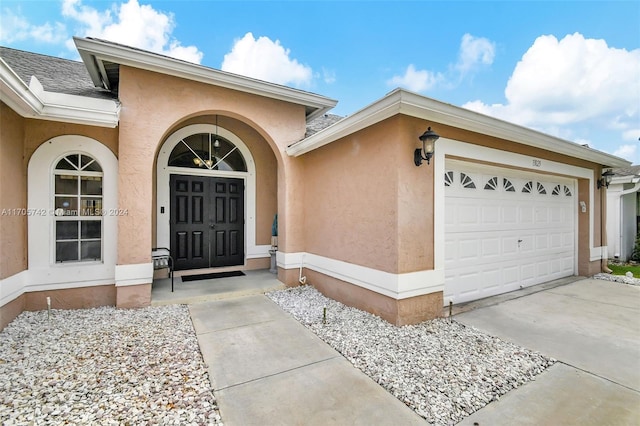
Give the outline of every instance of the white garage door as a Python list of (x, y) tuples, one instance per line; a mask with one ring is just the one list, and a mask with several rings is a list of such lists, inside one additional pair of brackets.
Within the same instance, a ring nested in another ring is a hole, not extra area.
[(576, 260), (576, 207), (575, 180), (559, 177), (529, 173), (448, 160), (445, 175), (445, 280), (444, 303), (461, 303), (507, 292), (564, 277), (574, 275)]

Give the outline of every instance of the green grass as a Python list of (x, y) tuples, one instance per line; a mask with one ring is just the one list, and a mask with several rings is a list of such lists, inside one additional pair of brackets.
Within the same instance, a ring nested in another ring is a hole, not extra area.
[(636, 278), (640, 278), (640, 266), (636, 266), (626, 265), (627, 266), (615, 265), (609, 264), (608, 267), (612, 270), (614, 275), (625, 275), (627, 271), (631, 271), (632, 272), (634, 277)]

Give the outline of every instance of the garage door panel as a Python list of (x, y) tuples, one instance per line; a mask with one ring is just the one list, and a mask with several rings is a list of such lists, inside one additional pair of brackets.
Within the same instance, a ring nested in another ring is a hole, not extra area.
[(488, 239), (483, 239), (481, 243), (482, 245), (481, 257), (485, 259), (490, 259), (495, 258), (496, 261), (501, 254), (501, 246), (502, 246), (500, 238), (486, 238)]
[(482, 207), (481, 224), (500, 224), (502, 215), (501, 212), (501, 207), (496, 205), (486, 205)]
[[(453, 176), (445, 191), (445, 305), (451, 300), (457, 303), (498, 294), (574, 274), (575, 266), (575, 200), (573, 196), (575, 183), (569, 179), (544, 176), (534, 179), (530, 176), (520, 178), (507, 175), (519, 172), (494, 167), (482, 166), (491, 170), (486, 173), (467, 173), (463, 170), (449, 169)], [(464, 187), (461, 180), (463, 173), (469, 185), (469, 179), (473, 179), (475, 188)]]
[(534, 210), (533, 206), (519, 206), (518, 211), (519, 209), (519, 223), (524, 224), (533, 224), (534, 222)]
[(477, 239), (468, 239), (460, 241), (458, 255), (460, 260), (467, 261), (477, 261), (479, 256), (479, 246), (482, 242)]
[(537, 251), (541, 250), (545, 250), (549, 248), (549, 238), (550, 236), (546, 234), (542, 235), (536, 235), (535, 240), (535, 250)]

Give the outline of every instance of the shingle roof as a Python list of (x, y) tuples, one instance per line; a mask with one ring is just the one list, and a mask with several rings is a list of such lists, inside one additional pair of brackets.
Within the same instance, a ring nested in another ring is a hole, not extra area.
[(94, 87), (84, 63), (0, 46), (0, 56), (23, 81), (29, 86), (31, 76), (35, 75), (46, 91), (104, 99), (116, 99), (116, 95), (106, 90)]
[(616, 168), (612, 169), (613, 172), (615, 176), (640, 176), (640, 165), (632, 165), (632, 166), (621, 168)]
[(332, 114), (325, 114), (307, 123), (305, 137), (306, 138), (330, 126), (343, 119), (344, 117), (338, 115)]

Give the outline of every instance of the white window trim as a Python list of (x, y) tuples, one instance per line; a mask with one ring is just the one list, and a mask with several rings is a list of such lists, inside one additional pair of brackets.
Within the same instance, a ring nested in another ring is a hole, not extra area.
[[(239, 137), (225, 128), (211, 124), (193, 124), (180, 129), (168, 137), (162, 146), (158, 155), (157, 166), (157, 204), (156, 209), (157, 213), (156, 246), (161, 247), (170, 247), (170, 190), (169, 183), (171, 174), (240, 178), (244, 180), (245, 184), (245, 266), (247, 259), (269, 257), (270, 245), (256, 245), (256, 172), (255, 163), (250, 150)], [(218, 134), (236, 146), (244, 158), (247, 168), (247, 172), (236, 172), (178, 167), (168, 167), (168, 161), (173, 148), (185, 138), (198, 133), (207, 133)], [(165, 213), (160, 213), (163, 206)]]
[[(28, 167), (28, 211), (32, 214), (28, 215), (28, 247), (29, 273), (24, 291), (35, 291), (111, 284), (115, 284), (115, 269), (117, 254), (117, 234), (118, 220), (117, 215), (108, 213), (117, 210), (118, 188), (118, 160), (111, 150), (101, 143), (88, 137), (76, 135), (64, 135), (49, 140), (38, 147), (31, 157)], [(93, 157), (103, 168), (103, 209), (106, 213), (103, 217), (102, 261), (55, 263), (55, 220), (53, 220), (54, 172), (57, 160), (70, 153), (80, 153)]]

